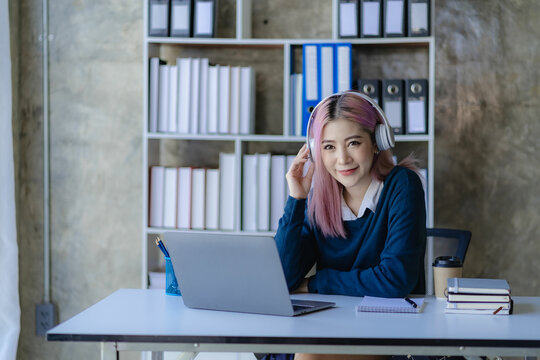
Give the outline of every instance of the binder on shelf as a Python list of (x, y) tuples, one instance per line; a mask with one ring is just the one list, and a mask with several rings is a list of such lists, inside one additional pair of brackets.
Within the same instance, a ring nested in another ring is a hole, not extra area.
[(258, 171), (257, 175), (258, 185), (257, 193), (258, 217), (258, 231), (269, 231), (270, 227), (270, 179), (271, 157), (271, 153), (266, 154), (257, 154), (257, 165)]
[(192, 9), (192, 0), (171, 0), (171, 10), (170, 33), (170, 37), (191, 37)]
[(358, 38), (358, 0), (339, 0), (338, 5), (338, 12), (339, 16), (338, 21), (339, 34), (338, 34), (340, 38)]
[(208, 134), (208, 80), (209, 62), (209, 58), (202, 58), (200, 64), (200, 81), (199, 108), (199, 125), (201, 134)]
[(231, 83), (230, 79), (231, 73), (231, 67), (227, 65), (219, 67), (219, 99), (218, 101), (219, 111), (218, 132), (222, 134), (228, 134), (230, 131), (230, 99)]
[(152, 166), (150, 169), (150, 186), (149, 221), (149, 227), (162, 227), (163, 225), (164, 192), (164, 186), (165, 168), (162, 166)]
[(255, 111), (255, 95), (256, 91), (255, 86), (255, 74), (252, 67), (241, 67), (240, 72), (240, 129), (239, 127), (240, 134), (253, 134), (255, 131), (254, 125)]
[(349, 43), (339, 43), (335, 45), (335, 75), (335, 79), (334, 92), (340, 92), (348, 90), (352, 88), (352, 45)]
[(258, 186), (257, 181), (257, 154), (245, 154), (243, 158), (242, 201), (242, 229), (245, 231), (257, 231), (257, 218), (258, 214), (257, 209), (257, 190)]
[(164, 61), (157, 57), (153, 57), (150, 59), (149, 80), (149, 117), (148, 132), (157, 132), (158, 128), (159, 101), (159, 95), (160, 85), (159, 81), (160, 77), (160, 66), (166, 64)]
[(192, 167), (179, 167), (178, 170), (177, 212), (177, 227), (184, 229), (190, 229), (191, 225), (191, 199)]
[(196, 134), (200, 133), (199, 126), (199, 104), (200, 82), (201, 84), (200, 75), (200, 70), (201, 58), (192, 58), (191, 61), (191, 81), (190, 88), (191, 86), (190, 95), (190, 134)]
[(190, 132), (190, 112), (191, 98), (190, 100), (191, 92), (191, 58), (177, 58), (178, 76), (178, 122), (178, 133), (186, 134)]
[(384, 0), (384, 37), (402, 37), (406, 36), (405, 25), (405, 0)]
[(306, 136), (307, 125), (311, 113), (319, 101), (320, 99), (320, 76), (318, 68), (318, 48), (317, 44), (304, 44), (302, 49), (303, 85), (303, 97), (302, 104), (303, 102), (302, 123), (302, 136)]
[(235, 230), (236, 210), (236, 183), (237, 185), (236, 176), (236, 154), (232, 153), (220, 153), (219, 158), (220, 180), (220, 206), (219, 215), (220, 219), (219, 224), (221, 230), (231, 231)]
[(356, 88), (360, 91), (367, 95), (372, 99), (378, 104), (381, 105), (380, 98), (380, 85), (381, 81), (377, 79), (359, 79), (357, 82)]
[(320, 98), (322, 99), (336, 92), (337, 86), (335, 86), (335, 81), (337, 77), (335, 73), (336, 68), (335, 45), (333, 44), (320, 44), (318, 47), (319, 55), (318, 53), (318, 58), (320, 62), (319, 66), (320, 76)]
[(406, 134), (427, 134), (428, 104), (428, 83), (427, 79), (407, 79), (405, 82), (405, 99), (406, 109), (405, 114)]
[(208, 127), (207, 129), (209, 134), (214, 134), (218, 133), (219, 113), (219, 65), (214, 66), (209, 66), (208, 73)]
[(382, 11), (381, 0), (361, 0), (360, 7), (360, 36), (364, 38), (377, 37), (382, 37)]
[(403, 121), (403, 80), (382, 80), (382, 101), (383, 109), (395, 134), (403, 134), (404, 130)]
[(206, 176), (206, 184), (205, 207), (205, 223), (206, 229), (211, 230), (219, 230), (219, 202), (220, 198), (219, 193), (219, 169), (207, 169)]
[(408, 0), (408, 36), (414, 37), (421, 36), (430, 36), (430, 0)]
[(169, 10), (170, 0), (149, 0), (149, 13), (148, 22), (149, 26), (148, 31), (149, 36), (168, 36), (169, 32)]
[(168, 123), (168, 132), (172, 133), (176, 133), (178, 131), (177, 126), (177, 101), (178, 79), (178, 74), (176, 66), (169, 66), (169, 97), (168, 102), (169, 106)]
[(194, 8), (193, 37), (215, 37), (216, 21), (216, 0), (195, 0)]
[(270, 230), (277, 231), (279, 220), (283, 214), (285, 202), (287, 185), (285, 180), (286, 168), (286, 155), (272, 155), (271, 160), (271, 185), (270, 192), (271, 196), (270, 211)]
[(158, 132), (168, 132), (169, 112), (169, 79), (170, 81), (169, 71), (170, 67), (167, 65), (160, 65), (159, 94), (159, 101), (158, 124)]
[(240, 122), (240, 67), (234, 66), (230, 68), (230, 134), (239, 134)]
[(295, 100), (294, 117), (295, 121), (294, 136), (302, 136), (302, 111), (303, 107), (302, 102), (302, 92), (303, 78), (303, 74), (296, 74), (295, 89)]
[(196, 168), (192, 170), (192, 185), (191, 218), (191, 229), (205, 229), (205, 202), (206, 180), (206, 169), (202, 168)]
[(164, 197), (163, 220), (163, 227), (170, 228), (175, 228), (176, 226), (177, 188), (177, 176), (178, 172), (177, 168), (165, 168), (164, 177)]

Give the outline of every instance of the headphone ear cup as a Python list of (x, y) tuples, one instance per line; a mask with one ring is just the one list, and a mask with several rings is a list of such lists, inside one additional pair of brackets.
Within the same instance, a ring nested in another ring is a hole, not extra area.
[(390, 149), (392, 146), (390, 141), (387, 127), (383, 124), (378, 124), (376, 127), (375, 132), (375, 136), (376, 144), (379, 150), (382, 151)]

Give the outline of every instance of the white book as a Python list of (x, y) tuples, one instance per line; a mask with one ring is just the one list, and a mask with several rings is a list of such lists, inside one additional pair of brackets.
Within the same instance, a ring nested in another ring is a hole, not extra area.
[(188, 167), (180, 167), (178, 170), (178, 189), (177, 194), (178, 198), (177, 203), (177, 228), (189, 229), (191, 225), (191, 192), (192, 172), (192, 168)]
[(220, 65), (210, 66), (209, 65), (208, 74), (208, 133), (212, 134), (216, 134), (218, 132), (219, 112), (219, 71)]
[(271, 200), (270, 209), (271, 207), (270, 216), (270, 229), (273, 231), (277, 230), (278, 226), (279, 220), (283, 214), (285, 201), (287, 192), (286, 189), (286, 181), (285, 177), (286, 171), (286, 155), (273, 155), (271, 158), (271, 186), (270, 190)]
[(270, 231), (270, 177), (271, 157), (271, 153), (266, 154), (258, 154), (257, 164), (258, 170), (258, 201), (258, 231)]
[(192, 190), (191, 213), (191, 229), (205, 229), (205, 211), (206, 173), (206, 169), (202, 168), (197, 168), (192, 170)]
[(208, 82), (209, 58), (202, 58), (200, 64), (200, 76), (199, 109), (199, 131), (202, 135), (208, 133)]
[(334, 89), (334, 80), (335, 76), (334, 71), (334, 46), (331, 44), (322, 44), (320, 47), (320, 52), (321, 60), (320, 64), (321, 70), (320, 79), (321, 85), (321, 98), (325, 98), (330, 95), (336, 92)]
[(255, 78), (253, 69), (250, 67), (241, 67), (240, 72), (240, 134), (254, 134), (255, 95)]
[(303, 74), (297, 74), (295, 86), (295, 102), (294, 115), (295, 127), (294, 136), (302, 136), (302, 94)]
[(191, 59), (191, 83), (190, 102), (191, 100), (190, 109), (190, 133), (195, 134), (199, 133), (199, 109), (200, 75), (200, 58)]
[(230, 91), (230, 134), (239, 134), (239, 125), (240, 103), (240, 67), (231, 67), (230, 76), (230, 84), (231, 82)]
[(163, 211), (164, 189), (164, 178), (165, 168), (162, 166), (152, 166), (150, 172), (150, 196), (149, 219), (149, 227), (163, 227)]
[[(287, 155), (287, 159), (286, 172), (287, 173), (296, 157), (295, 155)], [(286, 184), (286, 191), (285, 202), (290, 194), (290, 192), (287, 183)]]
[(149, 117), (148, 132), (157, 132), (158, 125), (159, 99), (159, 87), (160, 65), (163, 61), (157, 57), (152, 57), (150, 60), (149, 83), (150, 90), (149, 97)]
[(189, 133), (190, 129), (190, 104), (191, 106), (190, 97), (191, 89), (190, 85), (191, 79), (191, 58), (177, 58), (178, 76), (178, 129), (179, 133)]
[(169, 96), (169, 65), (160, 65), (159, 94), (159, 101), (158, 124), (158, 132), (168, 132), (168, 120), (169, 108), (168, 104)]
[(172, 133), (176, 133), (178, 131), (177, 126), (177, 101), (178, 79), (178, 74), (176, 66), (169, 66), (169, 101), (168, 99), (169, 104), (168, 127), (168, 132)]
[(163, 227), (170, 228), (176, 228), (176, 214), (177, 192), (178, 187), (177, 184), (177, 176), (178, 172), (177, 168), (165, 168), (164, 193), (163, 221)]
[(255, 154), (244, 154), (243, 157), (242, 201), (242, 229), (245, 231), (257, 231), (258, 227), (257, 222), (257, 190), (258, 186), (257, 181), (257, 160), (258, 156)]
[(219, 109), (219, 113), (218, 132), (224, 134), (228, 134), (230, 131), (230, 91), (231, 82), (230, 78), (231, 70), (230, 66), (221, 66), (219, 70), (219, 99), (218, 103)]
[(236, 198), (236, 155), (233, 153), (220, 153), (219, 165), (220, 173), (220, 209), (219, 213), (220, 219), (220, 230), (235, 230)]
[(207, 169), (206, 178), (206, 193), (205, 198), (206, 202), (205, 209), (205, 215), (206, 229), (211, 230), (219, 230), (219, 178), (220, 173), (218, 169)]

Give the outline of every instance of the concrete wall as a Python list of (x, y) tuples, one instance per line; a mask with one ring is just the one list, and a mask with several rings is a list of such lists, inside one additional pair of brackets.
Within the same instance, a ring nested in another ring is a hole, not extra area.
[[(505, 277), (509, 280), (515, 295), (539, 295), (540, 252), (539, 189), (540, 167), (539, 152), (540, 124), (537, 119), (540, 112), (539, 47), (540, 30), (533, 25), (540, 14), (540, 3), (529, 0), (499, 1), (438, 0), (436, 6), (436, 96), (435, 221), (437, 226), (472, 229), (473, 236), (465, 270), (465, 276)], [(142, 1), (62, 1), (50, 2), (50, 31), (54, 36), (50, 51), (51, 131), (51, 220), (52, 300), (58, 307), (59, 320), (65, 320), (119, 288), (140, 286), (142, 197), (141, 181), (142, 163)], [(100, 348), (96, 344), (49, 343), (34, 335), (34, 306), (43, 299), (42, 248), (42, 111), (41, 72), (41, 2), (37, 0), (10, 0), (15, 95), (14, 125), (17, 178), (17, 207), (20, 256), (20, 289), (22, 313), (22, 325), (18, 359), (95, 359)], [(306, 19), (291, 9), (292, 1), (255, 1), (253, 22), (254, 36), (285, 37), (330, 36), (330, 1), (321, 1), (311, 8), (305, 0), (297, 5), (314, 9)], [(234, 8), (230, 1), (223, 1), (221, 13), (230, 14), (221, 23), (219, 32), (232, 37)], [(407, 61), (394, 56), (398, 66), (380, 68), (381, 74), (422, 72), (424, 68), (408, 70)], [(256, 80), (263, 87), (269, 83), (265, 77)], [(390, 56), (387, 50), (381, 50), (381, 59)], [(271, 101), (282, 102), (274, 95)]]

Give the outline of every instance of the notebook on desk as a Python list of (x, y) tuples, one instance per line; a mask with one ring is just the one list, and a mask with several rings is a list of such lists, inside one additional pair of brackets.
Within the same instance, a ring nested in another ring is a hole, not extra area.
[(246, 236), (205, 233), (189, 233), (165, 232), (164, 239), (168, 248), (185, 306), (192, 308), (264, 314), (274, 315), (293, 316), (329, 308), (335, 306), (334, 302), (291, 300), (277, 249), (273, 238), (269, 236)]

